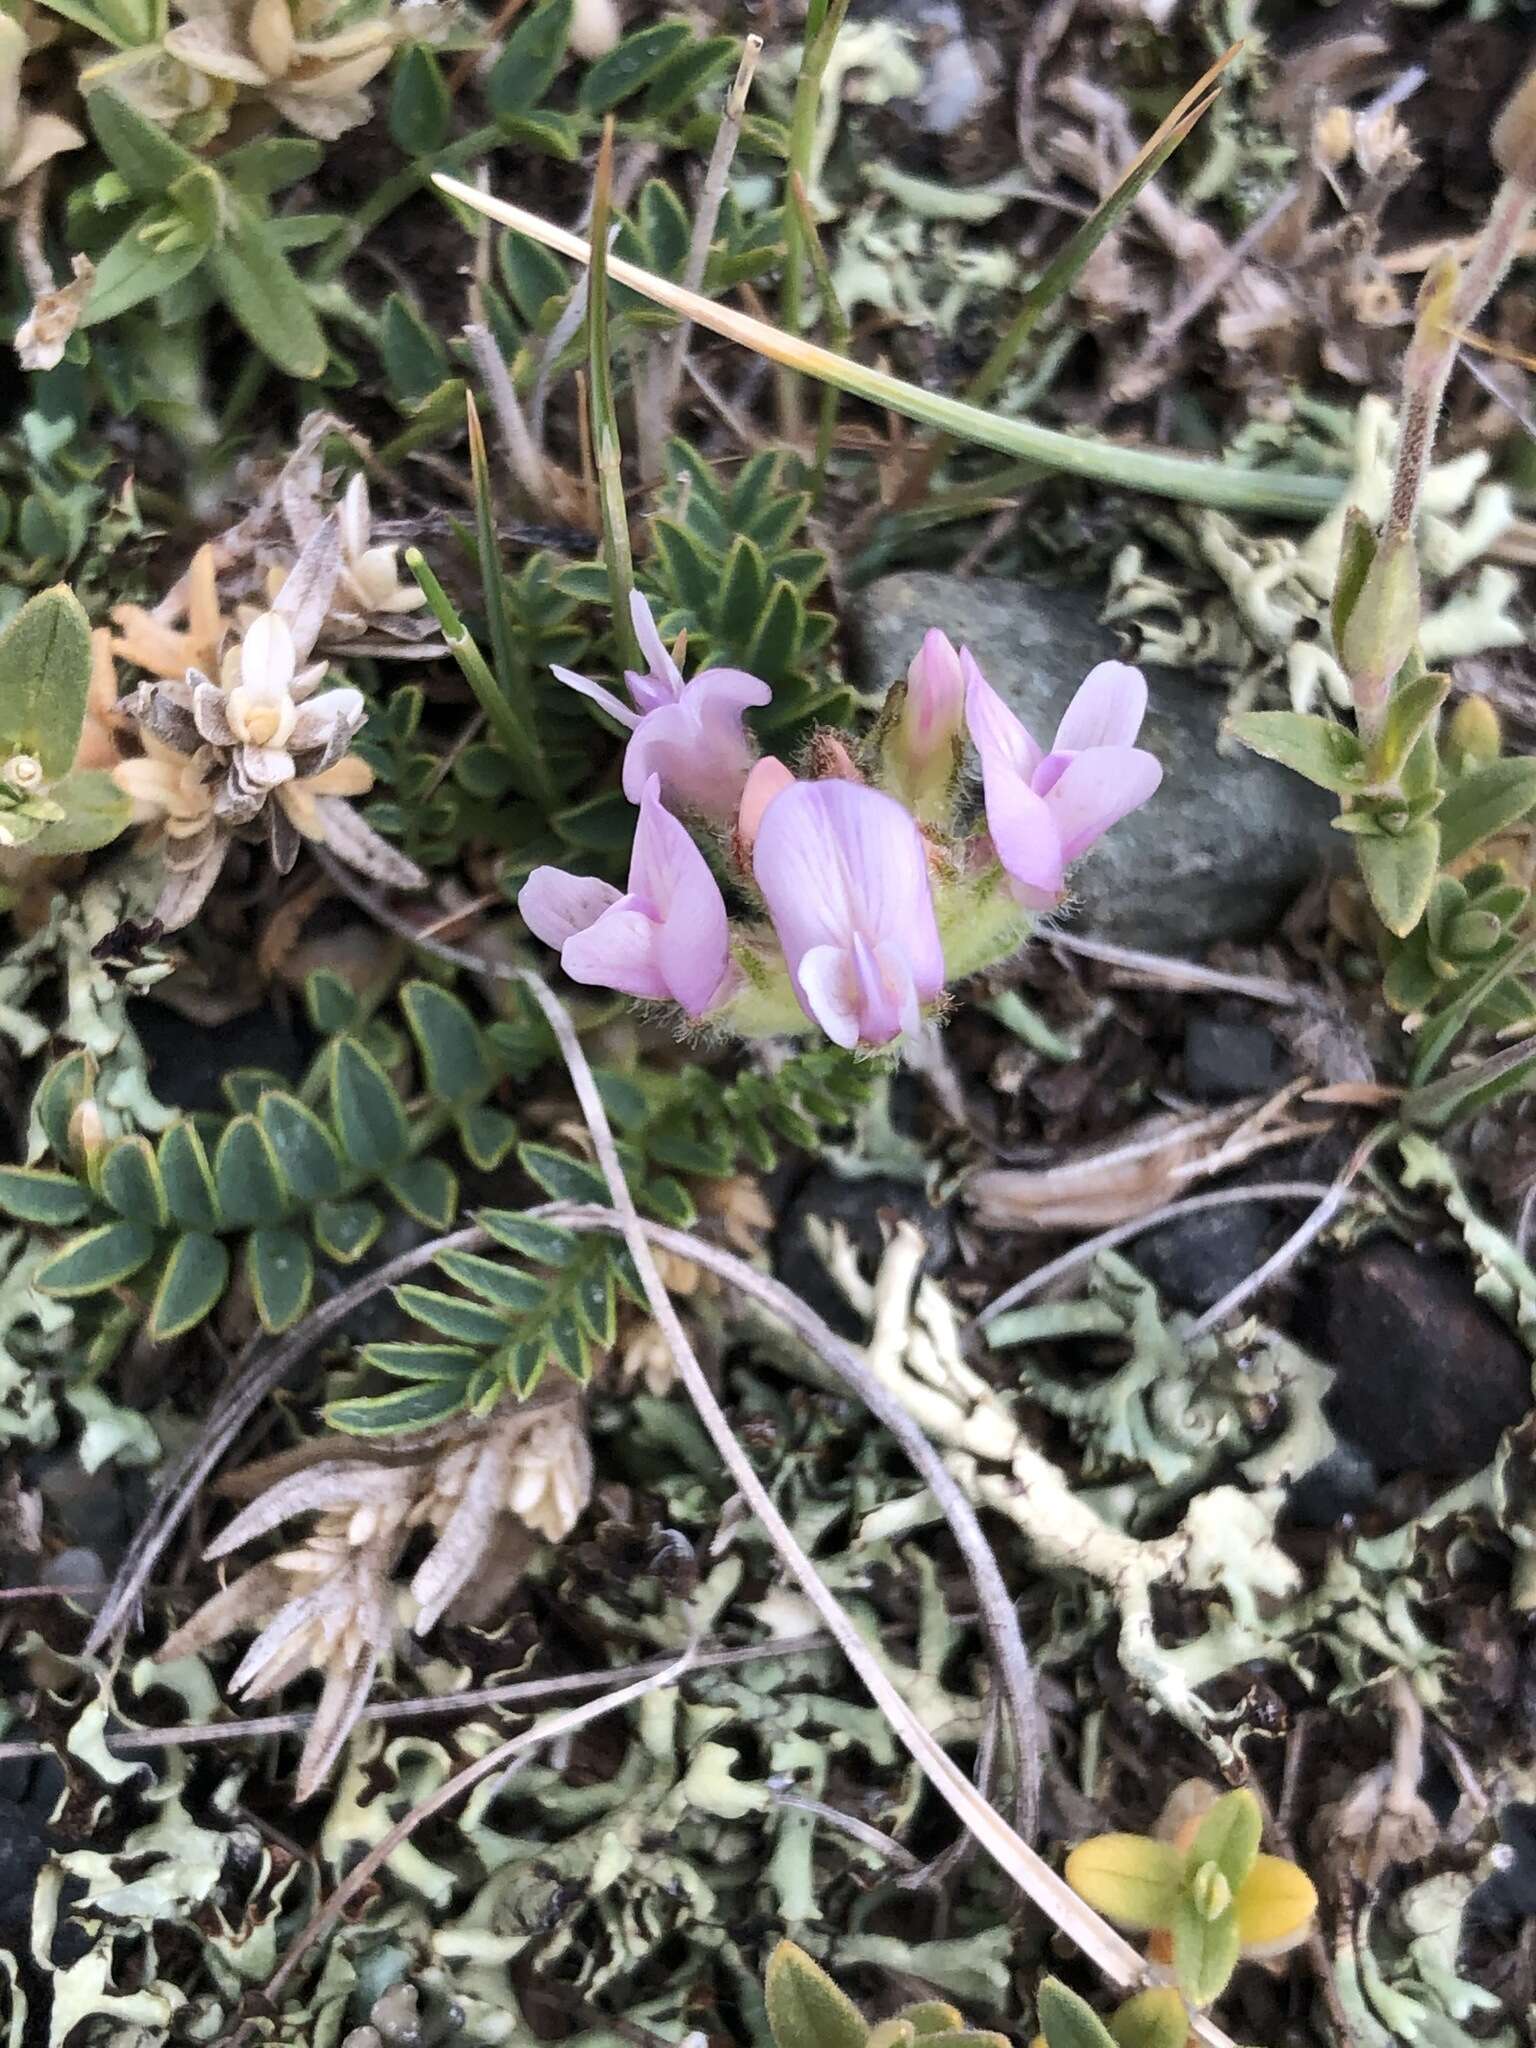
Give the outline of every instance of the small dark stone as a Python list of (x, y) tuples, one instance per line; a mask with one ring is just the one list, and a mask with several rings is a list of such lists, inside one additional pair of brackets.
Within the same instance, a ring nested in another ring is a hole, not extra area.
[(1324, 1459), (1298, 1478), (1289, 1490), (1285, 1519), (1295, 1527), (1314, 1529), (1335, 1529), (1348, 1518), (1365, 1513), (1376, 1504), (1379, 1482), (1374, 1467), (1357, 1447), (1341, 1438)]
[(1499, 1815), (1500, 1844), (1494, 1855), (1500, 1867), (1474, 1892), (1468, 1904), (1469, 1923), (1493, 1930), (1508, 1930), (1514, 1922), (1536, 1915), (1536, 1803), (1510, 1802)]
[(145, 1488), (142, 1476), (110, 1463), (87, 1473), (72, 1448), (49, 1454), (30, 1473), (43, 1497), (51, 1525), (74, 1545), (90, 1550), (101, 1560), (116, 1563), (136, 1516), (144, 1504)]
[(1516, 1335), (1475, 1296), (1470, 1276), (1463, 1264), (1384, 1236), (1320, 1270), (1316, 1294), (1300, 1305), (1297, 1334), (1338, 1372), (1325, 1408), (1331, 1422), (1387, 1478), (1413, 1470), (1462, 1477), (1480, 1470), (1492, 1458), (1502, 1432), (1520, 1422), (1532, 1405), (1531, 1363)]
[(1288, 1060), (1266, 1025), (1258, 1019), (1198, 1011), (1190, 1017), (1185, 1032), (1183, 1054), (1185, 1092), (1196, 1101), (1218, 1103), (1271, 1092), (1288, 1077)]
[(1137, 1240), (1133, 1254), (1138, 1267), (1173, 1304), (1198, 1312), (1210, 1308), (1264, 1260), (1274, 1228), (1275, 1211), (1266, 1204), (1245, 1202), (1194, 1212), (1152, 1229)]
[(815, 1168), (790, 1202), (779, 1228), (775, 1245), (775, 1269), (780, 1281), (811, 1304), (839, 1332), (854, 1341), (867, 1335), (864, 1325), (830, 1277), (825, 1264), (811, 1240), (808, 1226), (812, 1217), (827, 1225), (840, 1222), (858, 1250), (863, 1270), (871, 1276), (886, 1244), (880, 1221), (882, 1213), (910, 1219), (922, 1231), (930, 1247), (928, 1266), (939, 1270), (954, 1256), (954, 1236), (948, 1212), (930, 1204), (921, 1185), (886, 1175), (849, 1179), (826, 1167)]
[(263, 1006), (212, 1028), (195, 1023), (161, 1002), (146, 999), (131, 1004), (132, 1021), (148, 1056), (151, 1085), (163, 1103), (190, 1111), (229, 1112), (231, 1106), (221, 1086), (223, 1074), (235, 1068), (261, 1068), (280, 1074), (286, 1081), (297, 1082), (308, 1065), (315, 1041), (290, 1004), (282, 1012)]

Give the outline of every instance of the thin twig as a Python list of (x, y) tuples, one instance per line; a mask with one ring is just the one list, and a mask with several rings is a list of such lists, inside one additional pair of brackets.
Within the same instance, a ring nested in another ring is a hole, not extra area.
[[(435, 1718), (498, 1707), (525, 1707), (574, 1692), (590, 1691), (643, 1679), (667, 1669), (672, 1660), (666, 1655), (627, 1665), (400, 1700), (371, 1703), (358, 1717), (361, 1722), (382, 1723)], [(116, 1730), (103, 1737), (108, 1752), (121, 1756), (150, 1755), (169, 1749), (224, 1744), (304, 1734), (313, 1723), (314, 1712), (296, 1711), (153, 1728)], [(690, 1670), (694, 1672), (733, 1668), (759, 1662), (819, 1654), (836, 1647), (827, 1631), (816, 1630), (749, 1645), (698, 1653)], [(57, 1755), (57, 1745), (32, 1738), (0, 1742), (0, 1761), (36, 1761)], [(974, 1612), (951, 1616), (956, 1625), (971, 1625), (981, 1618)], [(903, 1625), (891, 1624), (881, 1633), (895, 1636)]]
[[(763, 44), (763, 38), (751, 33), (746, 39), (734, 82), (728, 94), (714, 141), (693, 224), (683, 281), (691, 292), (701, 291), (739, 137), (747, 100)], [(660, 348), (651, 384), (651, 403), (661, 443), (671, 431), (678, 401), (692, 324), (684, 319)]]
[(1216, 1327), (1288, 1269), (1321, 1234), (1351, 1197), (1351, 1185), (1378, 1145), (1398, 1128), (1389, 1122), (1369, 1134), (1355, 1150), (1344, 1170), (1320, 1203), (1291, 1236), (1262, 1265), (1236, 1285), (1196, 1321), (1185, 1335), (1185, 1343), (1192, 1343)]
[(1190, 1214), (1240, 1203), (1301, 1200), (1316, 1201), (1334, 1194), (1332, 1184), (1308, 1181), (1277, 1183), (1217, 1190), (1179, 1199), (1102, 1232), (1046, 1263), (1005, 1290), (978, 1313), (974, 1323), (982, 1329), (1019, 1303), (1039, 1293), (1080, 1266), (1150, 1230)]
[(1048, 943), (1067, 952), (1146, 977), (1155, 984), (1177, 990), (1208, 990), (1236, 994), (1277, 1005), (1296, 1006), (1304, 1000), (1300, 988), (1276, 978), (1233, 974), (1188, 961), (1051, 929), (1042, 935)]
[(910, 1875), (923, 1869), (920, 1859), (906, 1846), (863, 1820), (824, 1802), (770, 1787), (770, 1795), (779, 1807), (808, 1814), (826, 1823), (839, 1832), (870, 1847), (888, 1861), (897, 1865)]

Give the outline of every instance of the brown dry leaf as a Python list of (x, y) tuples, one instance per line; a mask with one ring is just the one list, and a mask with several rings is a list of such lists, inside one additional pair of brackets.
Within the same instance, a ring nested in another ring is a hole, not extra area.
[(1288, 1106), (1311, 1084), (1301, 1079), (1261, 1103), (1252, 1098), (1215, 1112), (1156, 1117), (1141, 1122), (1123, 1139), (1044, 1169), (987, 1169), (970, 1176), (964, 1196), (980, 1223), (1007, 1230), (1106, 1229), (1165, 1205), (1192, 1184), (1227, 1171), (1258, 1152), (1316, 1135), (1326, 1124), (1287, 1117)]

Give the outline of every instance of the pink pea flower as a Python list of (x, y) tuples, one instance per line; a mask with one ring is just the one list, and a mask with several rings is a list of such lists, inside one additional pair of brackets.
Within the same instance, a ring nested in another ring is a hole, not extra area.
[(674, 1000), (693, 1019), (716, 1007), (731, 972), (728, 920), (724, 900), (710, 868), (685, 828), (661, 805), (658, 776), (651, 774), (641, 792), (640, 813), (625, 893), (608, 883), (547, 866), (536, 869), (521, 890), (517, 906), (534, 936), (559, 949), (564, 971), (574, 980), (642, 998)]
[(929, 630), (909, 667), (900, 710), (885, 745), (887, 779), (924, 819), (935, 821), (945, 813), (958, 766), (960, 737), (964, 720), (966, 688), (959, 655), (950, 640), (938, 629)]
[(866, 786), (841, 780), (793, 783), (770, 801), (758, 825), (753, 853), (754, 872), (784, 951), (801, 1008), (841, 1047), (877, 1046), (918, 1028), (921, 1005), (937, 997), (945, 984), (945, 967), (931, 894), (925, 844), (911, 815), (895, 799)]
[(594, 681), (556, 665), (551, 671), (561, 682), (596, 702), (632, 734), (624, 759), (622, 779), (625, 797), (637, 804), (650, 776), (656, 775), (669, 801), (720, 823), (733, 817), (757, 753), (744, 729), (743, 713), (771, 701), (771, 687), (743, 670), (710, 667), (686, 683), (674, 659), (663, 643), (646, 600), (637, 590), (630, 599), (632, 625), (650, 670), (644, 675), (628, 670), (625, 678), (635, 709)]
[(1050, 910), (1063, 899), (1066, 869), (1119, 820), (1153, 796), (1161, 780), (1162, 767), (1152, 754), (1133, 745), (1147, 707), (1147, 685), (1139, 669), (1117, 662), (1100, 663), (1084, 679), (1063, 716), (1049, 752), (1044, 754), (1024, 726), (987, 682), (967, 649), (959, 656), (966, 681), (966, 719), (981, 761), (987, 824), (995, 849), (1020, 904), (1032, 910)]

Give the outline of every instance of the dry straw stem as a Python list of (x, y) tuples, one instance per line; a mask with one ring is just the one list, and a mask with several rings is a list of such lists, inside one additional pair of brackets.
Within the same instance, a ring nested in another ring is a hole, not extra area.
[(1225, 1173), (1256, 1153), (1318, 1135), (1327, 1123), (1294, 1119), (1285, 1112), (1310, 1083), (1305, 1079), (1291, 1083), (1266, 1100), (1248, 1099), (1212, 1112), (1152, 1116), (1114, 1143), (1098, 1146), (1043, 1169), (996, 1167), (973, 1172), (964, 1186), (964, 1199), (982, 1225), (1007, 1230), (1098, 1229), (1125, 1223), (1174, 1198), (1186, 1184)]
[[(1209, 461), (1107, 442), (1000, 416), (941, 394), (931, 393), (713, 301), (616, 257), (607, 261), (611, 279), (785, 367), (821, 379), (854, 396), (959, 438), (1095, 481), (1215, 507), (1315, 521), (1335, 503), (1342, 485), (1337, 479), (1269, 470), (1249, 471)], [(435, 174), (433, 182), (449, 197), (577, 261), (590, 263), (592, 249), (585, 239), (447, 175)]]
[[(538, 975), (434, 943), (430, 949), (473, 971), (516, 980), (532, 992), (559, 1045), (616, 1212), (553, 1211), (574, 1228), (578, 1214), (592, 1213), (591, 1228), (617, 1229), (629, 1251), (651, 1310), (703, 1423), (730, 1474), (827, 1628), (911, 1755), (977, 1842), (1045, 1915), (1077, 1944), (1111, 1982), (1132, 1989), (1156, 1978), (1145, 1959), (1072, 1891), (1065, 1881), (988, 1802), (907, 1705), (885, 1670), (802, 1549), (732, 1430), (708, 1382), (657, 1268), (650, 1240), (716, 1266), (730, 1255), (642, 1221), (633, 1202), (599, 1090), (569, 1013)], [(327, 860), (339, 884), (386, 924), (409, 935), (409, 923)], [(820, 1320), (802, 1303), (758, 1274), (754, 1285), (771, 1287), (781, 1308), (800, 1329)], [(1205, 2015), (1191, 2014), (1191, 2032), (1209, 2048), (1233, 2048), (1228, 2036)], [(1073, 1500), (1056, 1469), (1037, 1459), (1062, 1500)], [(998, 1501), (1004, 1512), (1018, 1512), (1023, 1487), (1012, 1478), (1013, 1502)], [(900, 1441), (911, 1443), (915, 1419), (909, 1411), (901, 1420)], [(884, 1420), (906, 1404), (900, 1397), (873, 1409)], [(926, 1478), (932, 1449), (919, 1426)], [(1007, 1619), (1016, 1634), (1018, 1624), (1010, 1604)]]
[[(568, 1012), (539, 976), (524, 970), (518, 975), (540, 1006), (559, 1044), (629, 1251), (653, 1315), (674, 1356), (678, 1372), (724, 1464), (783, 1559), (897, 1735), (947, 1803), (1004, 1872), (1117, 1986), (1138, 1986), (1149, 1980), (1146, 1960), (1083, 1902), (987, 1801), (909, 1707), (854, 1624), (821, 1579), (770, 1495), (716, 1400), (662, 1279), (626, 1180), (601, 1096)], [(1224, 2033), (1202, 2015), (1192, 2014), (1191, 2030), (1211, 2048), (1231, 2048)]]
[[(740, 134), (750, 88), (763, 47), (763, 38), (753, 33), (746, 38), (740, 62), (716, 134), (699, 199), (682, 280), (685, 289), (696, 294), (701, 289)], [(670, 431), (679, 397), (692, 324), (685, 320), (660, 346), (653, 372), (651, 407), (658, 422), (657, 433), (662, 441)]]

